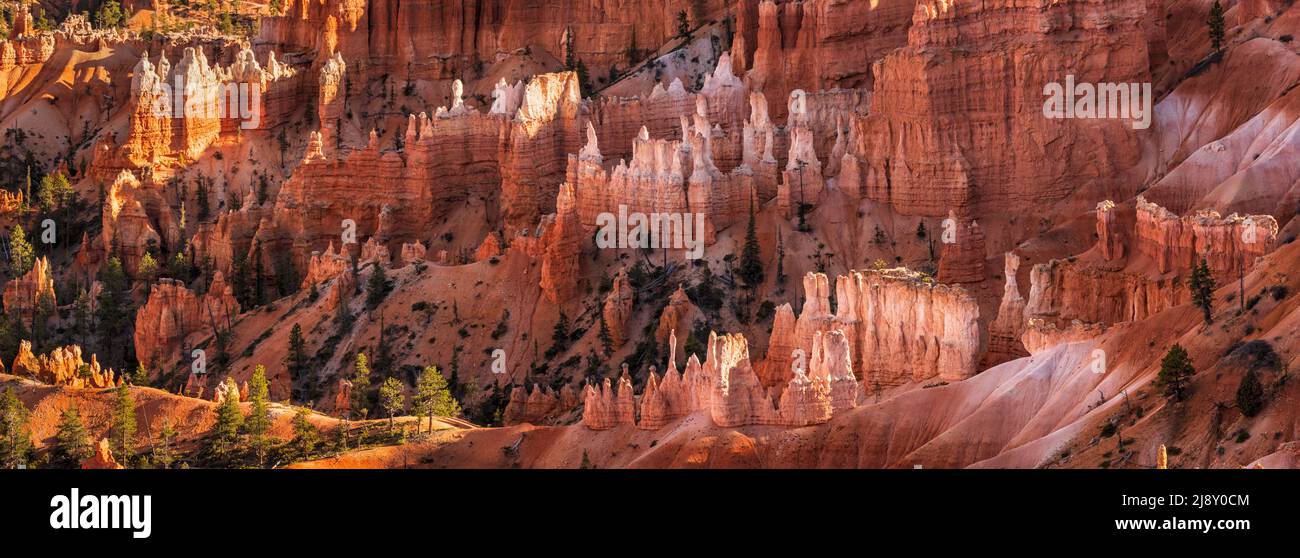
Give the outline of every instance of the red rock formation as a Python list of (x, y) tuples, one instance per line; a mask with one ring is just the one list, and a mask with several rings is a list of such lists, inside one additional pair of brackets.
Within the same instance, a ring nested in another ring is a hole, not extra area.
[(500, 255), (502, 251), (499, 235), (494, 232), (488, 234), (480, 245), (476, 250), (474, 256), (474, 261), (483, 261)]
[[(945, 283), (977, 283), (985, 280), (985, 245), (983, 232), (977, 221), (958, 216), (955, 211), (950, 211), (944, 226), (937, 279)], [(950, 227), (953, 234), (949, 238)]]
[(200, 296), (187, 289), (183, 283), (169, 279), (162, 279), (152, 286), (146, 303), (136, 311), (134, 341), (137, 358), (150, 370), (168, 370), (177, 360), (189, 357), (179, 351), (187, 346), (189, 337), (212, 335), (213, 327), (224, 328), (240, 313), (240, 306), (220, 272), (216, 272), (205, 294)]
[(82, 462), (80, 466), (81, 469), (124, 469), (125, 467), (118, 463), (113, 457), (108, 438), (102, 438), (96, 446), (93, 454)]
[(598, 390), (593, 384), (587, 384), (584, 389), (584, 399), (583, 424), (594, 430), (600, 430), (623, 426), (635, 426), (635, 404), (632, 385), (625, 366), (623, 374), (619, 379), (617, 391), (612, 387), (609, 378), (604, 379)]
[(1126, 241), (1121, 225), (1117, 216), (1116, 205), (1109, 199), (1098, 204), (1096, 232), (1098, 239), (1097, 244), (1100, 250), (1102, 257), (1105, 261), (1112, 261), (1124, 258)]
[(401, 247), (400, 256), (400, 262), (403, 266), (425, 261), (425, 257), (427, 250), (426, 246), (421, 241), (417, 241), (412, 243), (403, 243)]
[(1037, 210), (1089, 184), (1104, 186), (1137, 161), (1140, 150), (1130, 121), (1056, 120), (1043, 118), (1044, 85), (1065, 82), (1067, 74), (1075, 76), (1075, 83), (1150, 83), (1146, 3), (1127, 0), (994, 0), (982, 2), (919, 0), (913, 16), (906, 47), (893, 51), (873, 64), (874, 88), (868, 117), (855, 119), (851, 152), (863, 160), (864, 191), (869, 199), (890, 204), (896, 211), (909, 215), (941, 216), (968, 207), (977, 218), (992, 210), (1003, 214)]
[(795, 331), (796, 327), (796, 319), (789, 303), (777, 307), (767, 348), (766, 356), (763, 366), (759, 368), (759, 376), (764, 386), (770, 389), (790, 383), (792, 377), (792, 371), (791, 367), (798, 344)]
[(335, 253), (334, 246), (331, 241), (324, 253), (318, 252), (312, 252), (302, 284), (302, 288), (307, 288), (314, 284), (321, 284), (350, 270), (351, 266), (350, 260), (339, 253)]
[(945, 381), (957, 381), (974, 375), (980, 350), (978, 323), (979, 310), (975, 299), (963, 289), (935, 283), (931, 279), (904, 269), (853, 272), (837, 279), (837, 312), (832, 316), (829, 312), (829, 286), (824, 274), (810, 274), (805, 277), (805, 305), (796, 323), (794, 338), (805, 355), (812, 355), (814, 333), (839, 329), (851, 340), (853, 367), (867, 384), (888, 387), (938, 376)]
[(611, 289), (604, 302), (602, 310), (602, 315), (614, 346), (620, 346), (626, 342), (628, 338), (626, 329), (627, 321), (631, 316), (633, 308), (633, 293), (625, 272), (621, 271), (613, 279)]
[(1020, 265), (1020, 259), (1014, 252), (1005, 253), (1004, 281), (1004, 291), (996, 318), (989, 327), (989, 342), (988, 353), (991, 365), (1027, 355), (1020, 339), (1025, 323), (1025, 311), (1026, 301), (1019, 291), (1017, 275)]
[(548, 299), (553, 303), (570, 300), (576, 290), (579, 273), (580, 259), (584, 235), (575, 204), (573, 186), (564, 183), (561, 187), (557, 202), (557, 213), (553, 224), (547, 229), (542, 242), (546, 249), (541, 271), (541, 286)]
[(697, 307), (691, 302), (684, 290), (684, 285), (679, 284), (678, 288), (674, 291), (660, 316), (655, 335), (656, 341), (662, 344), (669, 342), (670, 337), (674, 337), (675, 331), (680, 330), (684, 332), (689, 332), (694, 322), (701, 314)]
[(1185, 273), (1201, 258), (1205, 258), (1210, 268), (1218, 278), (1236, 278), (1239, 272), (1247, 271), (1254, 266), (1256, 258), (1265, 255), (1274, 244), (1279, 230), (1277, 221), (1270, 215), (1243, 215), (1233, 214), (1225, 218), (1215, 211), (1207, 210), (1179, 217), (1159, 206), (1139, 197), (1137, 201), (1137, 220), (1135, 236), (1135, 252), (1153, 259), (1160, 273), (1176, 272)]
[(566, 154), (579, 152), (581, 128), (578, 119), (581, 98), (577, 76), (574, 72), (537, 75), (526, 86), (515, 118), (510, 126), (506, 143), (501, 147), (500, 194), (507, 232), (529, 227), (555, 207), (559, 185), (565, 180)]
[(1023, 343), (1030, 354), (1039, 354), (1061, 343), (1068, 343), (1087, 340), (1095, 338), (1104, 332), (1105, 327), (1099, 324), (1086, 324), (1078, 320), (1073, 320), (1067, 327), (1059, 328), (1054, 322), (1033, 318), (1027, 322), (1022, 338)]
[(232, 377), (228, 377), (218, 384), (216, 389), (214, 390), (212, 399), (215, 403), (219, 404), (223, 402), (227, 399), (233, 397), (237, 400), (244, 400), (244, 395), (237, 383)]
[(151, 189), (141, 184), (131, 172), (123, 171), (112, 183), (106, 191), (102, 217), (103, 228), (100, 239), (101, 245), (105, 253), (118, 254), (127, 273), (132, 274), (136, 272), (141, 258), (153, 246), (158, 246), (162, 238), (154, 227), (152, 220), (143, 203), (156, 195)]
[(353, 384), (347, 378), (339, 377), (333, 387), (333, 407), (332, 411), (335, 416), (344, 417), (349, 413)]
[(503, 420), (506, 425), (523, 424), (521, 423), (543, 424), (572, 410), (578, 403), (576, 395), (571, 386), (564, 386), (559, 395), (549, 387), (534, 385), (530, 395), (526, 387), (518, 386), (512, 388), (509, 401), (503, 414)]
[[(792, 90), (801, 88), (810, 90), (858, 87), (870, 87), (873, 79), (868, 70), (873, 62), (889, 52), (906, 44), (908, 27), (912, 20), (916, 0), (883, 0), (867, 3), (810, 0), (805, 2), (782, 2), (746, 0), (737, 8), (737, 34), (732, 51), (739, 68), (751, 70), (745, 77), (751, 88), (763, 91), (777, 98), (783, 98)], [(778, 118), (786, 114), (783, 109), (774, 113)]]
[(853, 371), (850, 344), (844, 332), (840, 330), (833, 330), (825, 333), (818, 332), (814, 338), (812, 355), (809, 361), (809, 376), (813, 381), (822, 383), (828, 387), (832, 411), (837, 413), (857, 406), (858, 383)]
[(102, 368), (93, 354), (88, 363), (82, 360), (82, 349), (75, 345), (55, 348), (46, 355), (33, 355), (30, 341), (23, 340), (11, 368), (14, 375), (30, 377), (47, 384), (78, 388), (96, 388), (115, 387), (122, 384), (123, 379), (111, 369)]
[(708, 352), (704, 367), (705, 371), (714, 381), (709, 411), (714, 424), (724, 427), (730, 427), (779, 423), (779, 416), (771, 398), (754, 373), (750, 363), (748, 348), (744, 337), (738, 334), (721, 336), (711, 333), (708, 343)]
[(32, 268), (25, 275), (13, 279), (5, 284), (3, 294), (3, 303), (6, 314), (21, 318), (24, 324), (31, 324), (43, 297), (47, 299), (48, 308), (52, 313), (56, 308), (56, 302), (53, 277), (47, 257), (42, 257), (34, 261)]
[(1031, 288), (1024, 312), (1025, 319), (1038, 318), (1063, 324), (1076, 319), (1084, 322), (1106, 324), (1143, 319), (1169, 308), (1188, 302), (1190, 298), (1184, 282), (1175, 277), (1163, 277), (1151, 278), (1142, 273), (1105, 271), (1062, 260), (1053, 260), (1047, 263), (1035, 265), (1031, 271)]

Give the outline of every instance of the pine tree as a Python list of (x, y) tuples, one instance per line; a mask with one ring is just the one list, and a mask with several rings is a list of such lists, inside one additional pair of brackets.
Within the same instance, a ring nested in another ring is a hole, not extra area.
[(246, 257), (242, 253), (237, 253), (232, 264), (232, 276), (230, 278), (233, 294), (236, 300), (243, 306), (250, 307), (255, 306), (249, 298), (249, 284), (250, 268)]
[(60, 208), (71, 198), (72, 191), (67, 178), (61, 173), (47, 174), (40, 180), (36, 196), (41, 210), (48, 213)]
[(459, 357), (462, 347), (458, 345), (453, 348), (453, 351), (450, 366), (450, 373), (447, 379), (449, 386), (454, 396), (458, 399), (462, 394), (460, 386), (458, 373), (459, 367)]
[(427, 366), (422, 371), (417, 380), (416, 392), (413, 400), (414, 410), (419, 417), (429, 417), (429, 432), (433, 431), (433, 416), (458, 416), (462, 410), (449, 388), (448, 383), (435, 366)]
[(290, 444), (297, 453), (300, 458), (308, 458), (320, 441), (320, 434), (318, 428), (309, 421), (310, 412), (306, 409), (300, 407), (296, 412), (292, 421), (293, 437)]
[(190, 279), (189, 272), (189, 264), (184, 251), (177, 251), (169, 262), (167, 268), (167, 274), (172, 278), (183, 282), (188, 283)]
[(1200, 264), (1194, 267), (1192, 271), (1189, 286), (1194, 304), (1203, 310), (1205, 322), (1208, 324), (1213, 322), (1212, 312), (1213, 296), (1216, 285), (1206, 259), (1202, 258)]
[(131, 384), (138, 386), (148, 386), (149, 380), (149, 376), (147, 370), (142, 362), (137, 364), (137, 366), (130, 378)]
[(554, 327), (552, 339), (553, 347), (557, 352), (562, 351), (568, 346), (570, 334), (569, 327), (569, 321), (567, 316), (562, 310)]
[(120, 456), (119, 460), (126, 462), (132, 459), (135, 451), (137, 424), (135, 409), (135, 401), (128, 385), (124, 383), (117, 388), (113, 413), (110, 441), (114, 454)]
[(158, 275), (159, 267), (157, 262), (150, 252), (145, 252), (141, 259), (137, 274), (139, 278), (147, 283), (151, 283)]
[(1265, 394), (1261, 383), (1254, 369), (1249, 369), (1243, 377), (1236, 393), (1237, 406), (1245, 417), (1255, 417), (1265, 404)]
[(16, 278), (27, 274), (35, 264), (35, 252), (33, 247), (27, 239), (26, 234), (21, 225), (14, 224), (10, 239), (10, 261), (11, 277)]
[(404, 408), (404, 404), (403, 387), (402, 382), (394, 377), (389, 377), (384, 380), (379, 390), (380, 405), (384, 413), (388, 416), (389, 422), (389, 430), (393, 427), (394, 416)]
[(208, 191), (208, 187), (204, 178), (200, 177), (197, 182), (196, 191), (196, 196), (198, 207), (198, 212), (197, 217), (200, 223), (206, 221), (210, 215), (210, 207)]
[(777, 261), (777, 283), (780, 285), (785, 285), (787, 278), (784, 272), (784, 260), (785, 252), (782, 238), (778, 232)]
[(1195, 373), (1193, 365), (1186, 350), (1176, 343), (1163, 358), (1157, 380), (1159, 386), (1163, 387), (1165, 395), (1180, 401), (1184, 398), (1188, 381)]
[(262, 250), (260, 242), (254, 241), (253, 260), (253, 270), (251, 280), (253, 284), (253, 293), (255, 304), (259, 306), (267, 303), (266, 295), (263, 283), (263, 274), (264, 270), (262, 260)]
[(125, 307), (128, 295), (125, 291), (128, 287), (128, 280), (123, 270), (121, 262), (116, 256), (111, 256), (101, 270), (100, 277), (102, 288), (98, 296), (98, 314), (95, 319), (99, 327), (100, 347), (106, 356), (112, 355), (116, 345), (114, 342), (125, 328), (127, 317)]
[(0, 397), (0, 468), (13, 469), (26, 466), (34, 445), (31, 440), (28, 422), (30, 414), (28, 410), (15, 393), (12, 388), (6, 388), (4, 392)]
[(761, 249), (756, 234), (756, 221), (752, 198), (750, 199), (749, 216), (745, 240), (740, 263), (740, 277), (752, 288), (756, 288), (764, 281), (764, 271), (761, 259)]
[(368, 281), (366, 302), (368, 307), (375, 308), (383, 301), (386, 294), (387, 284), (386, 274), (383, 267), (377, 262), (372, 263), (372, 273)]
[(365, 353), (358, 353), (355, 360), (353, 375), (351, 379), (352, 383), (352, 394), (351, 409), (353, 415), (363, 418), (368, 414), (368, 398), (367, 394), (370, 384), (370, 370)]
[(269, 448), (269, 441), (268, 436), (271, 424), (268, 386), (265, 367), (259, 364), (255, 368), (254, 372), (249, 382), (249, 391), (248, 400), (250, 404), (250, 414), (245, 418), (244, 423), (245, 430), (249, 437), (250, 446), (256, 455), (259, 467), (263, 467)]
[(243, 422), (243, 416), (240, 410), (238, 396), (226, 396), (217, 407), (217, 418), (210, 432), (209, 447), (210, 452), (216, 456), (223, 457), (237, 449), (239, 441), (239, 432)]
[(94, 451), (89, 434), (76, 407), (71, 407), (62, 413), (57, 429), (54, 446), (52, 452), (52, 460), (55, 465), (64, 468), (79, 468), (81, 463), (92, 455)]
[(687, 12), (683, 10), (678, 12), (676, 17), (677, 25), (677, 34), (679, 38), (687, 38), (690, 34), (690, 27)]
[(603, 353), (607, 358), (613, 351), (613, 344), (611, 334), (608, 327), (607, 322), (602, 311), (599, 315), (599, 340), (601, 344)]
[(1207, 23), (1213, 51), (1217, 52), (1221, 50), (1225, 34), (1225, 11), (1219, 0), (1215, 0), (1209, 13)]
[(74, 303), (73, 317), (74, 321), (73, 327), (78, 341), (83, 347), (87, 345), (89, 338), (93, 331), (93, 312), (89, 293), (83, 288), (79, 290), (78, 295)]
[(927, 235), (927, 232), (924, 221), (919, 222), (916, 234), (919, 239), (925, 239)]
[(164, 419), (161, 428), (158, 441), (152, 452), (152, 462), (156, 464), (163, 469), (170, 469), (176, 460), (174, 445), (177, 434), (174, 427), (169, 419)]
[(304, 377), (307, 371), (309, 359), (306, 352), (305, 341), (303, 337), (301, 325), (295, 322), (290, 334), (288, 352), (285, 358), (285, 365), (290, 375), (291, 382), (296, 381)]

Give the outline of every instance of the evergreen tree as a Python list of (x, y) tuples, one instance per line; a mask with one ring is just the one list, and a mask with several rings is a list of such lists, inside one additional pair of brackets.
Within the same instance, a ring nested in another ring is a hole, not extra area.
[(389, 430), (393, 427), (394, 416), (404, 408), (404, 404), (403, 387), (401, 381), (392, 376), (384, 380), (379, 390), (379, 394), (380, 404), (383, 411), (388, 417), (389, 421)]
[(1243, 415), (1247, 417), (1254, 417), (1262, 408), (1265, 402), (1265, 394), (1261, 383), (1254, 369), (1248, 369), (1240, 384), (1236, 393), (1236, 402)]
[(12, 388), (6, 388), (4, 392), (0, 397), (0, 468), (13, 469), (26, 466), (34, 445), (31, 440), (28, 422), (30, 414), (28, 410), (15, 393)]
[(190, 281), (189, 264), (184, 251), (177, 251), (169, 262), (167, 268), (167, 273), (171, 278), (187, 283)]
[(1202, 258), (1200, 264), (1194, 267), (1192, 271), (1189, 286), (1192, 295), (1193, 303), (1203, 311), (1205, 321), (1208, 325), (1213, 320), (1212, 313), (1213, 295), (1216, 285), (1206, 259)]
[(147, 283), (151, 283), (157, 277), (159, 270), (159, 266), (156, 260), (151, 253), (145, 252), (141, 259), (137, 274), (140, 279)]
[[(217, 418), (210, 432), (209, 449), (212, 454), (219, 457), (223, 457), (237, 449), (239, 441), (239, 432), (243, 422), (243, 416), (240, 409), (237, 396), (229, 396), (224, 398), (217, 408)], [(233, 393), (238, 392), (237, 387)]]
[(73, 327), (78, 343), (84, 347), (88, 344), (89, 338), (93, 331), (93, 313), (91, 301), (89, 294), (83, 287), (79, 292), (74, 304), (73, 316), (74, 322)]
[(562, 310), (554, 327), (552, 336), (553, 348), (557, 352), (562, 351), (568, 346), (570, 334), (569, 327), (569, 321), (567, 316)]
[(358, 353), (355, 360), (353, 375), (351, 379), (352, 383), (352, 393), (351, 409), (354, 416), (364, 418), (368, 413), (368, 391), (370, 384), (370, 370), (365, 353)]
[(599, 315), (599, 340), (601, 343), (603, 353), (607, 357), (612, 354), (613, 348), (613, 344), (611, 334), (608, 328), (607, 322), (602, 311), (597, 315)]
[(100, 277), (102, 288), (98, 296), (98, 314), (95, 319), (99, 327), (100, 347), (106, 357), (111, 356), (117, 346), (114, 342), (125, 328), (127, 319), (126, 310), (128, 280), (123, 270), (121, 262), (116, 256), (111, 256), (101, 270)]
[(1213, 51), (1217, 52), (1221, 50), (1225, 34), (1226, 23), (1225, 20), (1225, 11), (1219, 0), (1215, 0), (1209, 13), (1207, 23)]
[(749, 217), (744, 245), (740, 263), (740, 277), (752, 288), (756, 288), (764, 281), (764, 271), (761, 260), (760, 246), (756, 234), (756, 223), (752, 197), (749, 209)]
[(92, 455), (94, 450), (87, 430), (82, 420), (79, 412), (74, 406), (62, 412), (52, 451), (52, 462), (57, 466), (70, 469), (79, 468), (81, 463)]
[(386, 294), (387, 284), (386, 274), (383, 267), (377, 262), (372, 263), (372, 273), (368, 281), (366, 302), (368, 307), (375, 308), (383, 301)]
[(244, 255), (237, 253), (232, 264), (232, 277), (230, 278), (233, 294), (236, 300), (244, 307), (251, 307), (255, 306), (249, 298), (249, 292), (250, 269), (247, 259)]
[(46, 340), (46, 330), (49, 319), (57, 313), (57, 306), (55, 301), (53, 292), (47, 290), (42, 292), (38, 297), (36, 307), (33, 314), (32, 330), (34, 345), (38, 348), (43, 348)]
[(135, 402), (128, 385), (124, 383), (117, 388), (113, 413), (110, 442), (111, 448), (121, 461), (128, 462), (133, 458), (135, 450), (137, 425), (135, 409)]
[(253, 292), (255, 304), (259, 306), (268, 303), (264, 289), (263, 280), (264, 271), (262, 259), (262, 250), (260, 242), (254, 241), (253, 260), (253, 270), (251, 280), (253, 284)]
[(249, 382), (249, 392), (248, 399), (251, 407), (249, 416), (244, 420), (244, 426), (249, 438), (250, 445), (256, 456), (259, 468), (264, 466), (269, 447), (268, 435), (271, 424), (269, 405), (269, 395), (265, 367), (259, 364), (255, 368), (254, 372)]
[(1165, 395), (1180, 401), (1184, 398), (1189, 380), (1195, 373), (1193, 365), (1186, 350), (1176, 343), (1163, 358), (1157, 380), (1159, 386), (1163, 387)]
[(683, 10), (678, 12), (676, 16), (677, 28), (677, 34), (679, 38), (687, 38), (690, 34), (690, 27), (687, 12)]
[(290, 444), (300, 458), (306, 459), (310, 456), (320, 441), (320, 434), (318, 428), (309, 421), (310, 412), (306, 409), (300, 407), (296, 412), (292, 421), (293, 437)]
[(927, 232), (924, 221), (919, 222), (916, 234), (919, 239), (925, 239), (927, 235)]
[(197, 217), (200, 223), (206, 221), (210, 215), (210, 205), (209, 200), (208, 187), (204, 178), (200, 177), (197, 182), (196, 189), (196, 195), (198, 207), (198, 212)]
[(158, 442), (154, 447), (152, 451), (152, 462), (164, 469), (171, 469), (176, 459), (174, 446), (177, 433), (169, 418), (163, 420), (160, 432)]
[(453, 352), (450, 367), (450, 374), (447, 379), (450, 388), (453, 394), (458, 399), (462, 395), (458, 376), (459, 364), (459, 357), (462, 347), (458, 345), (453, 348)]
[(27, 274), (35, 264), (35, 250), (27, 239), (26, 234), (21, 225), (14, 224), (9, 242), (11, 278), (16, 278)]
[(787, 278), (784, 272), (784, 257), (785, 253), (782, 236), (778, 233), (777, 260), (777, 284), (782, 285), (786, 283)]
[(147, 370), (142, 362), (140, 362), (130, 377), (131, 384), (138, 386), (148, 386), (149, 382), (149, 376)]
[(304, 377), (308, 368), (309, 359), (306, 352), (305, 342), (300, 324), (295, 323), (290, 334), (288, 352), (285, 358), (285, 365), (290, 375), (291, 381), (296, 381)]
[(438, 416), (456, 417), (463, 411), (448, 387), (448, 383), (435, 366), (427, 366), (422, 371), (418, 378), (413, 404), (417, 416), (429, 418), (429, 432), (433, 431), (433, 417)]
[(95, 14), (94, 18), (94, 22), (97, 28), (102, 29), (119, 29), (125, 27), (129, 16), (123, 9), (120, 3), (116, 0), (106, 0)]
[(66, 176), (61, 173), (46, 174), (40, 181), (36, 195), (38, 204), (42, 211), (48, 213), (60, 208), (70, 200), (73, 192)]

